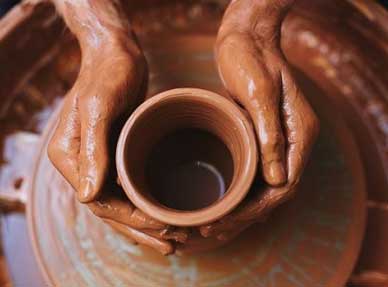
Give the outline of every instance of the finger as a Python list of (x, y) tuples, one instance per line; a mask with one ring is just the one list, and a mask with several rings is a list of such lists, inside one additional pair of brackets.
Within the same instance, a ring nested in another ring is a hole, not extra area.
[(142, 229), (141, 231), (149, 235), (159, 239), (168, 240), (172, 240), (176, 242), (183, 243), (187, 241), (189, 233), (189, 229), (185, 228), (179, 228), (169, 227), (171, 228), (166, 228), (162, 230), (152, 230)]
[(246, 223), (263, 222), (267, 219), (271, 211), (278, 206), (292, 197), (296, 189), (295, 184), (287, 183), (288, 184), (278, 187), (265, 187), (250, 191), (255, 195), (244, 202), (229, 215), (220, 221), (201, 227), (200, 231), (203, 236), (206, 237), (218, 236), (227, 232), (230, 232)]
[[(139, 87), (141, 83), (137, 78), (141, 76), (143, 80), (143, 73), (138, 74), (134, 72), (135, 67), (133, 61), (127, 57), (114, 57), (111, 64), (115, 64), (116, 67), (115, 72), (117, 76), (109, 82), (100, 83), (98, 91), (89, 85), (87, 88), (87, 94), (83, 94), (79, 104), (81, 117), (81, 143), (79, 156), (80, 168), (80, 187), (78, 195), (81, 202), (90, 202), (97, 198), (106, 182), (106, 180), (109, 170), (110, 157), (114, 158), (114, 154), (110, 154), (109, 144), (118, 136), (121, 123), (124, 113), (128, 112), (136, 99), (135, 94), (139, 91)], [(100, 75), (103, 80), (109, 76), (109, 69), (102, 69), (105, 67), (100, 67), (102, 75)], [(128, 97), (128, 91), (134, 92), (134, 95)]]
[(112, 192), (105, 192), (109, 195), (87, 204), (91, 211), (97, 216), (104, 219), (108, 219), (128, 226), (140, 230), (145, 233), (156, 238), (166, 240), (173, 240), (177, 242), (183, 243), (188, 239), (189, 229), (185, 228), (179, 228), (171, 227), (150, 217), (135, 207), (128, 199), (111, 196)]
[(284, 103), (284, 114), (288, 146), (287, 155), (288, 177), (286, 186), (277, 187), (269, 187), (261, 191), (255, 191), (256, 197), (245, 202), (229, 215), (229, 217), (210, 225), (201, 227), (201, 233), (205, 236), (214, 236), (220, 233), (237, 228), (243, 223), (251, 220), (264, 219), (275, 208), (290, 198), (294, 193), (298, 182), (311, 150), (313, 144), (319, 132), (319, 122), (312, 109), (298, 88), (288, 69), (283, 69), (282, 78), (285, 96)]
[(253, 121), (257, 134), (261, 157), (261, 161), (264, 179), (268, 184), (276, 186), (282, 184), (286, 181), (285, 162), (285, 152), (283, 132), (280, 120), (280, 74), (271, 67), (267, 67), (265, 63), (268, 56), (257, 50), (250, 39), (238, 34), (227, 37), (219, 47), (217, 52), (217, 57), (220, 74), (226, 87), (235, 99), (237, 99), (248, 111)]
[[(167, 225), (156, 220), (152, 218), (145, 214), (135, 207), (133, 205), (129, 200), (121, 199), (110, 196), (108, 197), (104, 196), (104, 197), (92, 202), (88, 203), (88, 206), (95, 215), (102, 218), (107, 219), (113, 220), (137, 229), (160, 230), (167, 229)], [(112, 192), (107, 193), (105, 194), (111, 194)]]
[(238, 225), (235, 221), (234, 218), (234, 212), (235, 214), (234, 210), (230, 215), (222, 219), (203, 226), (200, 226), (199, 230), (201, 235), (206, 238), (216, 236), (221, 233), (230, 230), (234, 227)]
[(246, 201), (229, 215), (221, 220), (200, 227), (200, 232), (203, 237), (216, 237), (220, 240), (226, 240), (234, 235), (234, 231), (239, 230), (245, 225), (244, 229), (255, 222), (263, 222), (267, 219), (267, 215), (264, 213), (265, 207), (260, 200), (253, 200), (249, 201)]
[(287, 190), (286, 186), (278, 187), (274, 187), (264, 186), (258, 182), (254, 182), (249, 192), (250, 196), (234, 209), (231, 213), (220, 220), (200, 227), (200, 233), (205, 237), (209, 237), (218, 236), (224, 233), (227, 233), (239, 228), (247, 223), (262, 222), (266, 221), (269, 212), (272, 207), (272, 203), (276, 197), (275, 195), (283, 192)]
[(288, 146), (287, 155), (288, 178), (286, 186), (276, 187), (269, 187), (262, 191), (256, 191), (256, 198), (252, 198), (241, 206), (230, 215), (232, 219), (224, 220), (226, 223), (220, 222), (203, 228), (203, 233), (209, 235), (216, 234), (225, 230), (231, 230), (243, 222), (260, 218), (265, 218), (266, 215), (276, 207), (290, 198), (295, 193), (295, 187), (298, 182), (306, 162), (308, 158), (313, 144), (318, 133), (319, 127), (318, 121), (313, 111), (297, 86), (288, 69), (285, 68), (282, 74), (284, 101), (284, 114)]
[[(260, 89), (253, 89), (252, 96), (250, 97), (246, 107), (248, 110), (253, 121), (256, 131), (260, 150), (262, 170), (264, 179), (269, 185), (276, 186), (284, 184), (286, 180), (285, 162), (284, 158), (285, 154), (284, 140), (282, 128), (280, 121), (279, 108), (279, 90), (275, 79), (275, 81), (269, 79), (267, 83), (263, 83)], [(260, 80), (253, 78), (252, 81), (252, 88)]]
[(79, 185), (79, 174), (78, 157), (80, 145), (80, 121), (77, 109), (77, 98), (74, 93), (70, 93), (65, 97), (58, 124), (48, 146), (47, 152), (50, 159), (53, 164), (72, 186), (77, 190)]
[(104, 221), (111, 225), (115, 229), (126, 236), (140, 244), (151, 247), (159, 252), (164, 255), (172, 254), (174, 252), (174, 248), (172, 244), (165, 240), (158, 239), (142, 232), (123, 224), (114, 221), (109, 219), (104, 219)]
[(111, 111), (103, 101), (97, 96), (91, 96), (80, 102), (81, 124), (81, 143), (79, 156), (80, 170), (80, 187), (78, 193), (79, 200), (85, 203), (90, 202), (96, 199), (100, 193), (107, 177), (109, 165), (109, 131), (111, 124), (111, 120), (109, 119)]
[(284, 69), (282, 73), (282, 78), (284, 90), (283, 91), (285, 96), (284, 100), (283, 109), (288, 147), (287, 152), (288, 183), (291, 185), (296, 185), (299, 180), (311, 151), (313, 145), (319, 132), (319, 121), (311, 107), (294, 80), (291, 73), (288, 69)]

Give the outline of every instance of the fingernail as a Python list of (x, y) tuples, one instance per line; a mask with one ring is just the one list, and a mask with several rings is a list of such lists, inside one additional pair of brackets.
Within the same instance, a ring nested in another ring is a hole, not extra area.
[(91, 181), (88, 179), (86, 179), (82, 181), (80, 189), (78, 193), (78, 198), (80, 202), (84, 203), (92, 201), (93, 191), (93, 187)]
[(275, 185), (273, 186), (284, 184), (286, 180), (286, 175), (284, 167), (281, 163), (277, 161), (272, 161), (274, 162), (271, 162), (268, 168), (269, 174), (269, 179), (267, 179), (267, 180), (270, 185)]

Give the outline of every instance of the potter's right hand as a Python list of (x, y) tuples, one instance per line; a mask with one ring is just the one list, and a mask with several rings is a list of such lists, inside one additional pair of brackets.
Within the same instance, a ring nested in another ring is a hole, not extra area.
[(128, 22), (118, 2), (101, 0), (95, 0), (91, 6), (89, 2), (72, 0), (65, 1), (55, 0), (56, 7), (63, 16), (68, 26), (78, 39), (82, 53), (82, 60), (79, 75), (74, 85), (65, 97), (58, 125), (48, 147), (48, 155), (52, 162), (77, 192), (79, 201), (87, 204), (94, 213), (133, 240), (152, 247), (164, 254), (173, 253), (173, 246), (167, 239), (185, 240), (185, 232), (177, 233), (168, 226), (153, 219), (134, 207), (126, 197), (120, 197), (123, 193), (116, 184), (112, 162), (114, 158), (108, 145), (114, 141), (112, 134), (113, 127), (120, 128), (121, 119), (127, 117), (136, 104), (140, 103), (144, 93), (143, 88), (146, 83), (147, 73), (146, 61), (133, 35)]
[(208, 236), (220, 234), (220, 238), (227, 237), (240, 228), (244, 228), (253, 222), (263, 219), (274, 208), (291, 197), (294, 193), (319, 129), (319, 123), (317, 117), (302, 93), (280, 48), (281, 24), (283, 19), (294, 0), (234, 0), (227, 9), (217, 37), (216, 50), (217, 61), (220, 74), (226, 87), (235, 100), (242, 104), (249, 114), (255, 127), (260, 153), (261, 174), (266, 184), (265, 189), (252, 192), (252, 197), (244, 202), (229, 215), (214, 223), (201, 227), (201, 232), (204, 236)]
[(260, 151), (260, 161), (263, 179), (270, 186), (281, 186), (285, 184), (293, 185), (298, 181), (309, 153), (318, 131), (318, 119), (301, 91), (283, 54), (280, 47), (281, 25), (282, 21), (294, 0), (236, 0), (231, 3), (226, 12), (218, 34), (216, 45), (216, 53), (219, 72), (226, 87), (234, 99), (243, 105), (250, 115), (257, 133), (257, 139)]

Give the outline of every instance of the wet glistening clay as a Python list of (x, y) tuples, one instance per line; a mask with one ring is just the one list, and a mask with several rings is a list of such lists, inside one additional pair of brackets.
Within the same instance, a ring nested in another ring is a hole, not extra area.
[[(125, 120), (142, 100), (147, 82), (147, 64), (119, 1), (68, 1), (55, 1), (57, 8), (80, 43), (82, 54), (81, 69), (75, 84), (66, 96), (59, 122), (48, 149), (49, 156), (55, 166), (76, 190), (80, 201), (89, 205), (93, 212), (115, 226), (125, 225), (129, 238), (151, 246), (166, 254), (174, 252), (175, 241), (182, 242), (191, 236), (191, 230), (187, 226), (198, 226), (201, 237), (223, 239), (231, 237), (254, 222), (261, 220), (275, 207), (292, 197), (318, 132), (318, 119), (296, 83), (280, 48), (280, 35), (281, 23), (294, 1), (258, 1), (248, 0), (232, 1), (225, 13), (218, 35), (215, 49), (218, 70), (226, 88), (233, 99), (244, 107), (254, 128), (258, 149), (260, 174), (267, 187), (239, 204), (230, 205), (226, 212), (206, 222), (193, 217), (193, 223), (170, 220), (165, 216), (159, 216), (163, 221), (155, 219), (156, 212), (145, 207), (139, 208), (139, 202), (135, 205), (112, 198), (107, 190), (121, 190), (116, 185), (112, 147), (120, 129)], [(227, 194), (215, 203), (227, 202)], [(230, 139), (222, 139), (225, 144)]]

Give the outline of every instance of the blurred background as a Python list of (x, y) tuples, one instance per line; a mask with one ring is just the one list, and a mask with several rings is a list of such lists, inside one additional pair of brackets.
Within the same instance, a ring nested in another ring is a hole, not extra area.
[[(19, 0), (0, 0), (0, 17), (6, 13), (10, 8), (19, 2), (21, 1)], [(388, 8), (388, 0), (378, 0), (381, 4)]]

